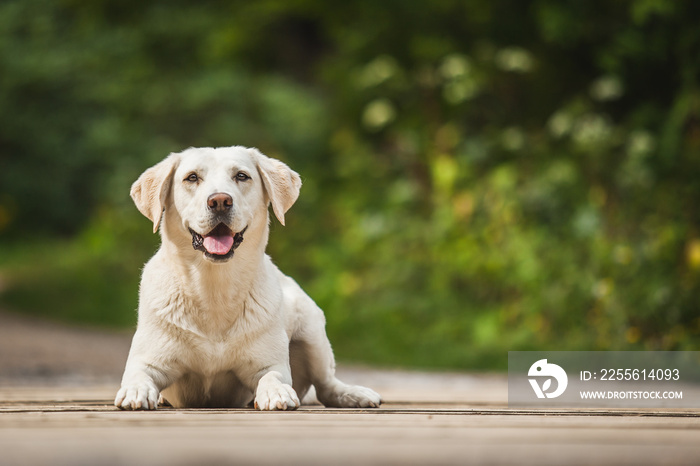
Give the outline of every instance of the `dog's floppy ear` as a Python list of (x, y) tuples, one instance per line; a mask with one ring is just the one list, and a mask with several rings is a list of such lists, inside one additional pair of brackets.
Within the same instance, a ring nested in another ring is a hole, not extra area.
[(263, 155), (258, 149), (252, 148), (250, 150), (257, 165), (258, 170), (263, 182), (264, 187), (273, 209), (275, 215), (283, 226), (285, 224), (284, 215), (295, 202), (298, 198), (302, 182), (299, 175), (282, 162)]
[(153, 232), (155, 233), (158, 229), (172, 180), (172, 176), (177, 165), (178, 158), (178, 154), (172, 154), (159, 163), (148, 169), (134, 182), (131, 188), (130, 194), (139, 211), (145, 216), (153, 222)]

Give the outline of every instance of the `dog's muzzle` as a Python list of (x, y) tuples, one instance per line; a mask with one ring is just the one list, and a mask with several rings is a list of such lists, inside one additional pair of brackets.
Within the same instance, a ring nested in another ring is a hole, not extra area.
[(244, 240), (244, 234), (248, 227), (247, 226), (239, 232), (235, 233), (225, 224), (221, 223), (207, 234), (201, 235), (190, 228), (189, 230), (192, 236), (192, 245), (194, 249), (204, 252), (207, 257), (214, 260), (226, 260), (232, 257), (235, 251)]

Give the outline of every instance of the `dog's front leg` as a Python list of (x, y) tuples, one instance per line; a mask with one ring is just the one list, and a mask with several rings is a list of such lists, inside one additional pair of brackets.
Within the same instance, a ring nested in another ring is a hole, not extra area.
[(124, 376), (121, 387), (115, 398), (115, 406), (121, 409), (130, 410), (142, 410), (156, 409), (158, 404), (160, 390), (153, 377), (149, 373), (148, 368), (144, 367), (140, 370), (136, 370), (129, 374)]
[(130, 351), (122, 380), (121, 387), (115, 398), (114, 406), (126, 410), (144, 410), (157, 409), (160, 391), (172, 383), (177, 376), (173, 369), (164, 369), (171, 365), (148, 351), (143, 339), (137, 329)]
[(300, 407), (300, 401), (292, 385), (291, 370), (289, 360), (289, 348), (285, 332), (280, 330), (276, 335), (269, 335), (260, 339), (251, 346), (249, 354), (251, 358), (245, 366), (240, 368), (238, 372), (242, 379), (255, 394), (255, 408), (261, 410), (292, 410)]
[(291, 385), (291, 381), (290, 368), (279, 367), (272, 367), (263, 371), (264, 375), (259, 378), (255, 392), (255, 408), (261, 410), (282, 410), (295, 409), (300, 406), (300, 402), (296, 393)]

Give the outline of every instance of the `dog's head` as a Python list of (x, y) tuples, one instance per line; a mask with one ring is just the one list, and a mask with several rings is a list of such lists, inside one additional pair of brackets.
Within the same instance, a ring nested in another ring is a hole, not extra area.
[(131, 187), (131, 196), (140, 212), (153, 222), (153, 232), (157, 231), (164, 212), (182, 233), (191, 235), (193, 248), (202, 251), (205, 258), (215, 262), (223, 262), (233, 257), (235, 249), (242, 243), (246, 231), (259, 229), (268, 222), (267, 207), (270, 203), (276, 216), (284, 226), (284, 215), (298, 198), (301, 182), (299, 175), (282, 162), (265, 156), (256, 149), (236, 146), (224, 148), (192, 148), (169, 156), (161, 162), (145, 171)]

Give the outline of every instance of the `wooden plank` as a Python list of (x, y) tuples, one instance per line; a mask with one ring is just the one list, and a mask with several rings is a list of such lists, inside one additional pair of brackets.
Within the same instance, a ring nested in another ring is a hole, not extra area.
[[(163, 409), (153, 412), (123, 412), (112, 407), (109, 399), (96, 397), (111, 392), (108, 387), (48, 387), (0, 388), (0, 464), (144, 464), (148, 465), (199, 464), (466, 464), (691, 464), (700, 458), (700, 415), (694, 410), (668, 411), (621, 410), (615, 411), (560, 410), (551, 412), (510, 410), (502, 404), (489, 406), (460, 403), (387, 402), (380, 410), (345, 410), (306, 406), (295, 412), (257, 412), (249, 409), (189, 410)], [(405, 388), (404, 398), (410, 397), (410, 390)]]
[(700, 457), (700, 410), (673, 409), (623, 409), (519, 410), (507, 408), (507, 378), (501, 374), (428, 373), (340, 366), (339, 375), (345, 382), (369, 386), (381, 393), (386, 402), (377, 410), (339, 410), (310, 405), (293, 412), (257, 412), (249, 409), (195, 410), (161, 409), (155, 412), (123, 412), (112, 406), (132, 333), (110, 332), (45, 323), (0, 313), (0, 465), (153, 465), (260, 464), (264, 465), (445, 464), (528, 464), (544, 465), (579, 464), (697, 464)]

